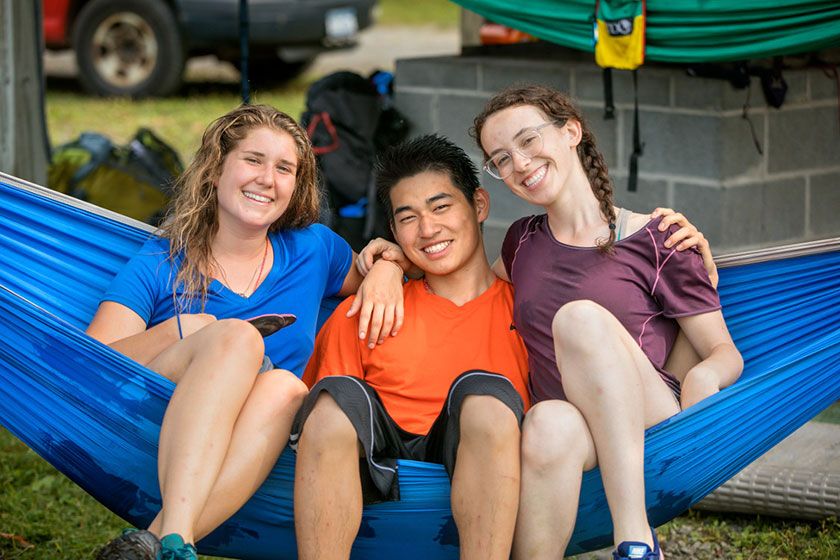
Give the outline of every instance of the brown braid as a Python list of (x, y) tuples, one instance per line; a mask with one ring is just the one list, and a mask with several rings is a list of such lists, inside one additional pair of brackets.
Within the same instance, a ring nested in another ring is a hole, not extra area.
[(577, 148), (577, 152), (594, 194), (598, 201), (603, 218), (608, 222), (610, 232), (608, 240), (597, 243), (601, 253), (612, 253), (616, 238), (616, 217), (613, 201), (613, 186), (603, 156), (596, 146), (594, 135), (586, 123), (581, 112), (567, 95), (557, 90), (541, 85), (527, 84), (510, 87), (492, 97), (474, 121), (474, 126), (470, 132), (487, 159), (488, 155), (481, 145), (481, 132), (488, 118), (495, 113), (513, 106), (530, 105), (539, 109), (549, 118), (561, 125), (571, 119), (579, 122), (582, 130), (582, 139)]

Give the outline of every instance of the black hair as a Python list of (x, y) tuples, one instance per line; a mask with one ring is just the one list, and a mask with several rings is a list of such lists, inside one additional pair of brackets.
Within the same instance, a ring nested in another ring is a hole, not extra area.
[(389, 148), (378, 156), (375, 167), (377, 193), (378, 199), (388, 218), (389, 223), (393, 223), (393, 210), (390, 199), (390, 192), (394, 186), (402, 180), (429, 171), (444, 173), (448, 175), (453, 185), (462, 192), (470, 204), (474, 206), (474, 194), (480, 187), (477, 168), (466, 152), (451, 141), (435, 133), (414, 138)]

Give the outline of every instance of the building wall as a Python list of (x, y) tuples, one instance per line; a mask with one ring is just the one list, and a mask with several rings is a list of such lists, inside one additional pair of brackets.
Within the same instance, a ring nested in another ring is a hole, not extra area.
[[(840, 127), (836, 81), (817, 68), (784, 72), (788, 93), (782, 109), (768, 108), (756, 77), (749, 88), (749, 122), (742, 117), (748, 89), (736, 90), (727, 81), (692, 77), (677, 67), (644, 67), (638, 71), (641, 136), (646, 148), (639, 162), (638, 192), (627, 191), (628, 162), (632, 147), (633, 100), (632, 73), (613, 71), (616, 119), (604, 121), (602, 71), (588, 59), (552, 60), (464, 56), (399, 60), (396, 71), (396, 105), (412, 122), (414, 135), (438, 131), (466, 149), (480, 167), (483, 157), (468, 132), (474, 117), (493, 93), (516, 82), (539, 82), (569, 92), (581, 106), (611, 169), (618, 205), (645, 213), (658, 206), (669, 206), (684, 212), (709, 238), (717, 255), (738, 250), (840, 235)], [(483, 173), (482, 182), (492, 195), (492, 211), (485, 230), (489, 255), (497, 255), (505, 230), (514, 219), (539, 211), (510, 194), (504, 184)], [(759, 154), (750, 130), (750, 121), (763, 151)]]

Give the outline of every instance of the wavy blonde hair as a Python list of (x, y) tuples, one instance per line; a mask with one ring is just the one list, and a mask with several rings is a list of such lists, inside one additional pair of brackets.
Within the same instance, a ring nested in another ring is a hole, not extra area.
[[(315, 157), (307, 134), (292, 117), (268, 105), (242, 105), (212, 122), (204, 132), (200, 146), (193, 160), (175, 184), (173, 198), (165, 221), (159, 233), (170, 241), (169, 258), (177, 272), (173, 286), (173, 296), (176, 301), (176, 309), (188, 309), (192, 300), (198, 296), (203, 311), (215, 261), (211, 249), (211, 243), (219, 229), (216, 184), (221, 174), (226, 157), (253, 129), (262, 128), (287, 133), (295, 143), (298, 160), (295, 186), (287, 210), (268, 228), (271, 232), (283, 229), (304, 228), (318, 220), (320, 205), (320, 195)], [(183, 286), (183, 295), (180, 299), (175, 295), (177, 286)]]
[(494, 114), (509, 107), (529, 105), (538, 108), (549, 118), (561, 126), (571, 119), (579, 121), (582, 131), (582, 138), (577, 147), (577, 154), (587, 175), (592, 191), (599, 203), (601, 214), (610, 226), (609, 239), (598, 244), (600, 251), (607, 253), (612, 252), (616, 239), (615, 225), (616, 217), (613, 201), (614, 190), (603, 155), (597, 148), (594, 135), (588, 126), (581, 112), (570, 98), (560, 91), (540, 85), (521, 85), (508, 88), (493, 96), (474, 120), (474, 125), (471, 132), (486, 159), (488, 155), (481, 144), (481, 132), (488, 118)]

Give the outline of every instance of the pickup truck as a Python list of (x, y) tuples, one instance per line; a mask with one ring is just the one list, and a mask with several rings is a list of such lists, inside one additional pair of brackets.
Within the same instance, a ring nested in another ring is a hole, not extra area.
[[(182, 82), (187, 57), (208, 54), (238, 64), (240, 57), (240, 0), (42, 0), (45, 46), (52, 50), (72, 48), (75, 53), (81, 83), (87, 91), (100, 95), (119, 95), (136, 97), (168, 95), (177, 91)], [(354, 46), (357, 32), (372, 24), (375, 0), (248, 0), (249, 32), (249, 78), (259, 83), (279, 82), (300, 73), (320, 52)]]

